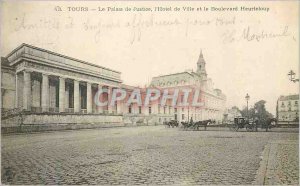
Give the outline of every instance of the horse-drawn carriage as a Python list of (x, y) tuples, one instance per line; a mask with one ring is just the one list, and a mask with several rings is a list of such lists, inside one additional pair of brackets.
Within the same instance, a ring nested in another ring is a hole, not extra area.
[(179, 126), (179, 122), (176, 120), (172, 120), (168, 121), (164, 121), (163, 123), (165, 126), (171, 128), (169, 127), (175, 128), (173, 127), (178, 127)]
[[(184, 122), (186, 121), (181, 122), (183, 129), (188, 130), (186, 129), (199, 130), (200, 127), (204, 127), (205, 131), (207, 127), (207, 126), (211, 124), (215, 123), (215, 121), (208, 119), (210, 120), (199, 121), (193, 122), (193, 120), (188, 121), (190, 122)], [(173, 127), (171, 128), (177, 127), (179, 126), (179, 122), (176, 120), (171, 120), (169, 121), (164, 121), (163, 123), (166, 127), (170, 128)]]
[(275, 118), (271, 118), (267, 120), (255, 120), (251, 119), (249, 120), (243, 117), (238, 117), (234, 118), (233, 124), (229, 124), (228, 126), (230, 130), (235, 131), (239, 131), (237, 130), (245, 128), (248, 131), (257, 131), (259, 126), (263, 129), (263, 127), (267, 131), (270, 129), (275, 127), (276, 125), (276, 120)]
[(181, 123), (183, 127), (183, 129), (186, 129), (199, 130), (200, 127), (204, 127), (205, 131), (207, 128), (207, 126), (213, 123), (214, 123), (214, 121), (210, 119), (209, 120), (199, 121), (193, 122), (192, 120), (189, 122), (181, 122)]

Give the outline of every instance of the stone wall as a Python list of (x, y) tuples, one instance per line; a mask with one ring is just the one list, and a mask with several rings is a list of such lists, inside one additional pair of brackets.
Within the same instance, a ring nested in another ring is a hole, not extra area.
[(58, 130), (78, 129), (89, 128), (112, 127), (119, 127), (124, 126), (123, 117), (120, 115), (105, 115), (87, 114), (83, 115), (75, 114), (22, 114), (24, 115), (19, 115), (3, 120), (2, 119), (1, 127), (2, 133), (19, 132), (33, 132), (37, 131)]
[(136, 114), (124, 114), (123, 119), (125, 127), (126, 126), (133, 126), (150, 125), (162, 125), (164, 121), (169, 121), (173, 119), (174, 119), (173, 115), (168, 115), (158, 114), (154, 115)]
[(2, 102), (1, 108), (5, 110), (9, 109), (13, 109), (15, 105), (15, 75), (13, 71), (11, 70), (5, 69), (1, 69), (1, 94)]

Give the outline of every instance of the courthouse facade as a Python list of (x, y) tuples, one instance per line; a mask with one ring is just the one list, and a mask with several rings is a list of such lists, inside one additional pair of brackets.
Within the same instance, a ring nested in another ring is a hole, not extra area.
[[(212, 89), (211, 80), (206, 77), (205, 64), (202, 53), (199, 58), (197, 72), (185, 72), (153, 78), (150, 87), (167, 88), (171, 86), (191, 86), (195, 88), (201, 89), (205, 98), (205, 105), (201, 108), (192, 107), (188, 108), (180, 108), (169, 106), (161, 108), (159, 101), (153, 103), (149, 106), (137, 105), (128, 105), (123, 101), (119, 101), (113, 106), (109, 105), (102, 107), (97, 106), (94, 100), (95, 95), (99, 89), (107, 90), (108, 93), (102, 93), (99, 99), (103, 101), (110, 101), (113, 89), (122, 89), (129, 93), (137, 87), (122, 84), (121, 73), (117, 71), (63, 55), (26, 44), (23, 44), (1, 59), (1, 90), (2, 128), (11, 129), (26, 130), (26, 127), (31, 128), (45, 129), (58, 128), (64, 129), (97, 127), (106, 126), (122, 126), (128, 124), (160, 124), (164, 121), (175, 119), (182, 121), (192, 117), (196, 120), (213, 119), (221, 121), (224, 109), (226, 98), (219, 89)], [(145, 94), (147, 87), (141, 91)]]

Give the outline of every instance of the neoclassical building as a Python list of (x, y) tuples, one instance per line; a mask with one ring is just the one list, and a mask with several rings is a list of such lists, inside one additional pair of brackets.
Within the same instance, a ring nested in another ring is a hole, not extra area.
[[(117, 106), (97, 107), (93, 99), (99, 88), (108, 89), (109, 93), (115, 88), (120, 88), (122, 82), (120, 77), (121, 73), (117, 71), (73, 58), (56, 53), (26, 44), (22, 44), (1, 60), (1, 84), (2, 102), (1, 106), (2, 112), (2, 123), (6, 123), (9, 126), (16, 127), (19, 123), (31, 125), (37, 125), (50, 123), (55, 124), (59, 123), (70, 124), (84, 123), (93, 124), (111, 124), (122, 125), (121, 109)], [(110, 99), (111, 94), (102, 94), (103, 99)]]
[[(191, 119), (194, 121), (200, 121), (210, 119), (215, 120), (219, 123), (222, 121), (224, 112), (225, 112), (226, 97), (220, 89), (214, 89), (211, 78), (208, 78), (206, 70), (206, 63), (201, 50), (197, 63), (197, 68), (196, 72), (192, 71), (187, 71), (173, 74), (169, 74), (156, 77), (153, 78), (150, 87), (157, 87), (163, 89), (181, 88), (182, 89), (187, 88), (191, 88), (195, 90), (200, 90), (201, 101), (202, 101), (204, 105), (199, 107), (191, 106), (186, 107), (182, 107), (178, 106), (173, 108), (170, 105), (167, 109), (170, 116), (177, 120), (182, 121), (187, 121)], [(166, 108), (161, 108), (157, 110), (166, 110)], [(179, 95), (179, 100), (181, 99), (182, 95)], [(157, 106), (160, 107), (160, 105)]]
[[(1, 58), (1, 110), (2, 132), (34, 130), (48, 130), (101, 127), (110, 126), (118, 126), (144, 124), (161, 124), (165, 121), (173, 119), (181, 121), (186, 121), (190, 118), (197, 120), (213, 119), (217, 121), (221, 121), (225, 107), (226, 97), (219, 89), (213, 89), (211, 79), (207, 78), (205, 66), (205, 61), (201, 52), (198, 60), (196, 72), (185, 72), (161, 76), (153, 78), (151, 84), (148, 88), (139, 88), (144, 99), (146, 95), (147, 89), (155, 87), (160, 90), (187, 87), (201, 90), (201, 95), (204, 105), (200, 107), (182, 107), (172, 106), (169, 100), (166, 105), (162, 106), (159, 99), (150, 103), (150, 105), (126, 104), (126, 99), (118, 101), (114, 105), (98, 106), (93, 98), (97, 98), (103, 102), (111, 100), (114, 89), (121, 89), (127, 92), (127, 99), (136, 87), (122, 84), (121, 73), (117, 71), (60, 54), (40, 48), (26, 44), (22, 44), (6, 56)], [(98, 97), (96, 95), (99, 89), (107, 90)], [(180, 100), (183, 95), (179, 95)]]

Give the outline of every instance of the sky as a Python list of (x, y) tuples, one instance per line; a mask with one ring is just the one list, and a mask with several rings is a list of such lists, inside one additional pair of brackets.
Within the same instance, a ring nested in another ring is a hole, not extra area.
[[(152, 77), (160, 75), (181, 72), (187, 70), (196, 70), (196, 64), (201, 49), (206, 63), (207, 76), (212, 79), (215, 88), (220, 88), (227, 97), (226, 107), (237, 106), (241, 109), (246, 106), (245, 95), (250, 94), (249, 106), (260, 100), (265, 100), (267, 110), (275, 115), (276, 111), (276, 101), (280, 95), (299, 94), (299, 83), (290, 82), (287, 75), (290, 70), (294, 70), (299, 78), (299, 17), (298, 2), (239, 2), (113, 2), (32, 2), (2, 1), (1, 8), (1, 56), (5, 56), (20, 44), (25, 43), (39, 47), (119, 71), (122, 79), (125, 84), (137, 86), (144, 86), (150, 83)], [(231, 11), (211, 11), (211, 7), (226, 8), (255, 7), (269, 8), (269, 11)], [(170, 8), (173, 11), (154, 11), (155, 7)], [(107, 11), (115, 8), (122, 8), (124, 11)], [(184, 7), (194, 8), (194, 11), (184, 11)], [(153, 11), (132, 11), (143, 9)], [(128, 6), (131, 11), (125, 11)], [(204, 6), (209, 10), (204, 12)]]

